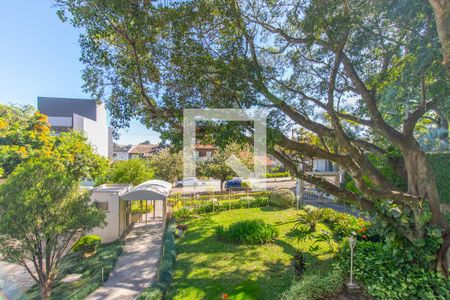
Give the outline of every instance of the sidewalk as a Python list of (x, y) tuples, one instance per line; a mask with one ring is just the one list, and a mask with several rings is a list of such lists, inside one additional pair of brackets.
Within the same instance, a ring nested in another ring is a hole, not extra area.
[(160, 258), (162, 244), (163, 228), (163, 223), (161, 219), (155, 222), (151, 220), (146, 227), (145, 223), (137, 223), (125, 239), (125, 247), (114, 268), (105, 284), (87, 297), (86, 300), (98, 300), (102, 299), (113, 300), (118, 299), (123, 300), (134, 299), (142, 290), (150, 285), (151, 281), (155, 280)]
[(35, 284), (34, 280), (31, 277), (24, 267), (20, 265), (9, 263), (4, 261), (0, 261), (0, 299), (3, 299), (2, 296), (8, 299), (17, 299), (21, 297), (29, 288)]

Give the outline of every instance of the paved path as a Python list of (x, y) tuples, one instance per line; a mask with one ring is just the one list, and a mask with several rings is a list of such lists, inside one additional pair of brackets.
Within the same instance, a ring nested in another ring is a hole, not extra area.
[(127, 236), (125, 240), (125, 246), (123, 251), (117, 262), (115, 267), (110, 276), (103, 286), (95, 291), (86, 298), (86, 300), (114, 300), (118, 299), (123, 300), (133, 299), (156, 278), (156, 274), (159, 263), (161, 251), (163, 231), (163, 225), (162, 221), (151, 222), (146, 227), (144, 223), (137, 223)]
[(4, 299), (2, 297), (6, 299), (17, 299), (27, 291), (35, 282), (28, 273), (23, 266), (6, 262), (4, 261), (0, 261), (0, 299)]

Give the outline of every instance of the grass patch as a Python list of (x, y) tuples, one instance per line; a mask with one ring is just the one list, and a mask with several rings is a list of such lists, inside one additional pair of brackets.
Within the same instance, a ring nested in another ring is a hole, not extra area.
[[(106, 281), (123, 249), (123, 242), (113, 242), (115, 243), (104, 244), (99, 246), (96, 255), (86, 258), (82, 258), (74, 252), (65, 257), (62, 263), (60, 272), (54, 284), (51, 299), (68, 299), (72, 300), (83, 299), (95, 290), (102, 285), (101, 272), (102, 267), (104, 271), (104, 281)], [(39, 289), (35, 284), (25, 295), (25, 299), (40, 299)], [(81, 279), (75, 282), (69, 283), (60, 282), (67, 274), (82, 274)]]
[[(304, 252), (306, 263), (304, 278), (321, 271), (326, 272), (330, 270), (334, 253), (328, 253), (329, 247), (325, 242), (319, 242), (314, 250), (310, 249), (314, 241), (309, 239), (300, 242), (290, 234), (296, 220), (297, 213), (295, 209), (280, 209), (269, 207), (258, 208), (242, 209), (208, 214), (200, 217), (192, 218), (185, 222), (188, 228), (184, 237), (177, 240), (177, 260), (173, 285), (168, 296), (169, 299), (219, 299), (223, 293), (229, 294), (229, 299), (278, 299), (289, 288), (296, 277), (291, 262), (297, 248)], [(221, 225), (227, 227), (235, 222), (249, 219), (261, 219), (277, 228), (279, 235), (274, 243), (262, 245), (241, 245), (231, 244), (218, 240), (214, 228)], [(322, 223), (317, 223), (317, 230), (330, 230), (327, 226)]]

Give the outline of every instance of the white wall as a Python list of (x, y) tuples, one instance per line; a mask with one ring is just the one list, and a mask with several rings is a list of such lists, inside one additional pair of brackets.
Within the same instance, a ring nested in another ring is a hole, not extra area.
[[(78, 116), (79, 115), (74, 114), (74, 123), (74, 129), (79, 129), (85, 132), (86, 136), (88, 140), (94, 147), (97, 153), (101, 155), (106, 157), (110, 157), (111, 153), (112, 141), (111, 135), (111, 131), (107, 124), (106, 116), (106, 112), (103, 104), (99, 104), (101, 105), (97, 105), (97, 122), (90, 119)], [(83, 119), (82, 125), (77, 124), (79, 117)]]
[[(332, 172), (334, 171), (330, 171), (330, 166), (332, 163), (331, 161), (324, 159), (314, 159), (313, 162), (313, 171), (324, 172)], [(334, 170), (334, 165), (333, 168)]]
[(105, 220), (107, 223), (104, 228), (96, 228), (90, 233), (100, 236), (102, 239), (102, 243), (107, 243), (115, 241), (119, 239), (121, 234), (119, 230), (119, 197), (117, 193), (99, 192), (94, 191), (91, 197), (91, 202), (108, 202), (108, 211), (105, 211), (106, 215), (106, 219)]

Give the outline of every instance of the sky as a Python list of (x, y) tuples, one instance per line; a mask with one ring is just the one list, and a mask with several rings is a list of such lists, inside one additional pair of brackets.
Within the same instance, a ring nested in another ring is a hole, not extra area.
[[(0, 0), (0, 103), (5, 104), (37, 105), (37, 96), (80, 98), (89, 98), (88, 94), (84, 93), (82, 89), (83, 81), (81, 77), (83, 65), (79, 60), (81, 50), (78, 44), (79, 30), (66, 23), (61, 22), (56, 13), (56, 8), (52, 6), (53, 2), (49, 0)], [(132, 121), (129, 129), (119, 131), (120, 137), (117, 142), (121, 144), (135, 144), (148, 140), (152, 143), (156, 143), (160, 140), (158, 134), (149, 130), (137, 121)]]

